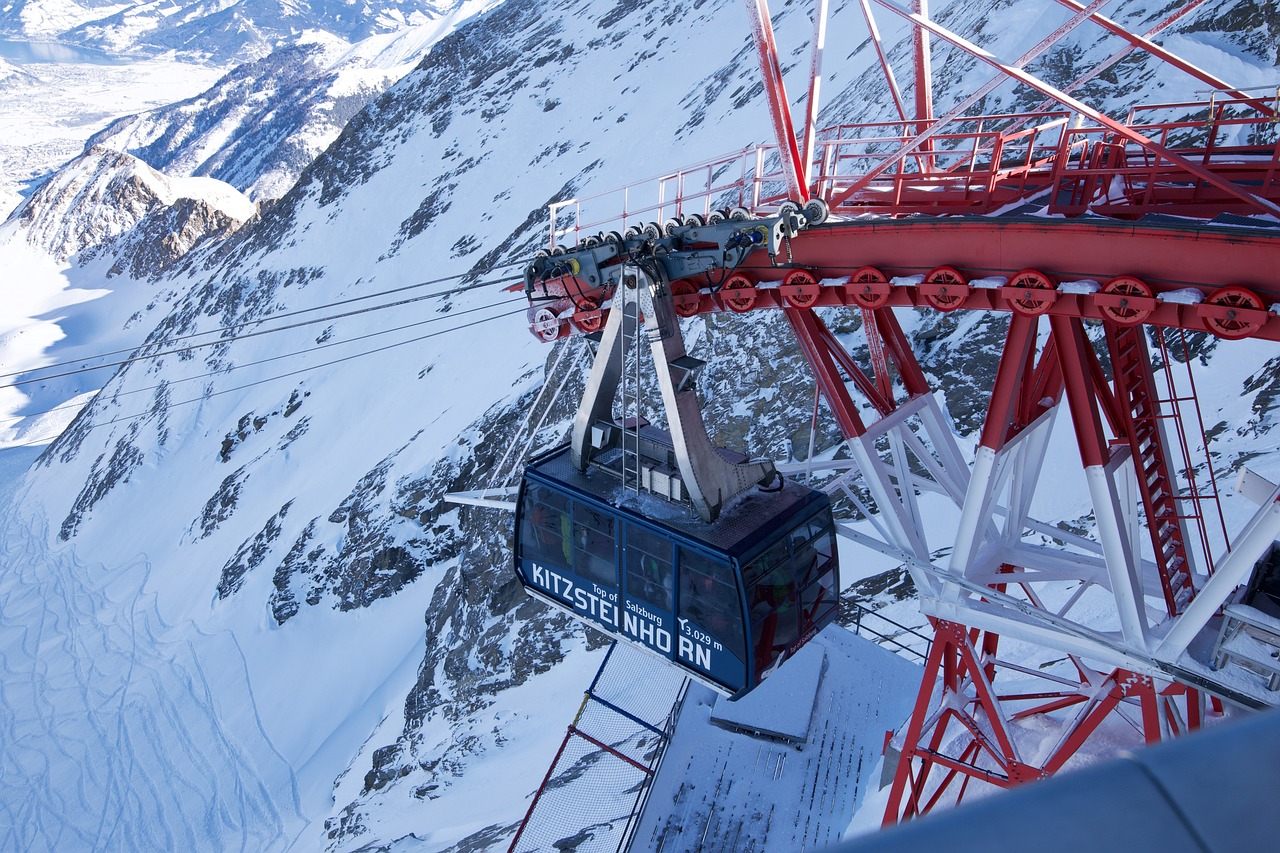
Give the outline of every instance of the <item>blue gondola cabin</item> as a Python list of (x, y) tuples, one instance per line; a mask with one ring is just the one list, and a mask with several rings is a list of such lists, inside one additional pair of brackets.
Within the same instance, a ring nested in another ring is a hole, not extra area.
[(535, 459), (526, 469), (518, 501), (515, 550), (516, 574), (529, 593), (618, 638), (643, 647), (730, 696), (740, 696), (758, 685), (773, 669), (836, 617), (838, 606), (839, 574), (830, 502), (824, 493), (787, 481), (777, 490), (752, 489), (728, 501), (715, 523), (704, 523), (685, 506), (624, 487), (618, 477), (603, 469), (575, 470), (567, 445)]

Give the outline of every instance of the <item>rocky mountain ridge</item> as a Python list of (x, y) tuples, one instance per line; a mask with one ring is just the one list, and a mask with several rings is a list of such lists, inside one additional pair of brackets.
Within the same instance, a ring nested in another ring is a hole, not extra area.
[(15, 212), (9, 231), (19, 231), (24, 239), (61, 262), (88, 251), (87, 260), (102, 251), (112, 251), (122, 265), (140, 271), (138, 277), (158, 278), (174, 262), (206, 240), (224, 238), (258, 212), (254, 204), (230, 185), (211, 179), (172, 179), (130, 155), (95, 146), (58, 172)]
[(0, 10), (0, 32), (15, 38), (73, 44), (113, 54), (152, 55), (175, 52), (217, 63), (248, 62), (264, 57), (276, 47), (307, 30), (320, 30), (354, 43), (374, 35), (392, 33), (407, 26), (427, 24), (451, 13), (460, 4), (451, 0), (389, 0), (356, 4), (327, 0), (313, 2), (279, 3), (249, 0), (210, 3), (187, 0), (180, 2), (125, 4), (89, 1), (52, 3), (42, 0), (17, 0)]

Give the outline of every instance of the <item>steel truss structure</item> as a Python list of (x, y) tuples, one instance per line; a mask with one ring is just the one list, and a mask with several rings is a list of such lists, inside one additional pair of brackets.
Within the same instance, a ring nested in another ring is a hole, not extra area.
[[(600, 244), (591, 234), (619, 223), (613, 242), (723, 222), (714, 208), (728, 199), (759, 215), (804, 208), (813, 223), (713, 279), (700, 273), (671, 283), (678, 315), (781, 310), (843, 435), (845, 451), (827, 488), (847, 496), (875, 530), (844, 524), (843, 534), (908, 566), (935, 634), (914, 714), (890, 745), (899, 755), (884, 821), (890, 824), (962, 798), (975, 781), (1005, 787), (1059, 771), (1111, 717), (1129, 721), (1149, 743), (1199, 727), (1209, 705), (1274, 706), (1277, 695), (1220, 677), (1200, 647), (1219, 611), (1280, 533), (1280, 489), (1265, 483), (1258, 512), (1229, 539), (1216, 504), (1218, 484), (1193, 474), (1213, 467), (1189, 449), (1204, 446), (1193, 384), (1170, 385), (1171, 354), (1188, 331), (1224, 338), (1280, 341), (1279, 294), (1272, 283), (1280, 256), (1280, 208), (1280, 150), (1275, 141), (1277, 102), (1236, 88), (1157, 45), (1151, 38), (1205, 2), (1187, 0), (1139, 35), (1100, 14), (1107, 1), (1054, 0), (1072, 15), (1023, 56), (1004, 61), (929, 18), (927, 1), (859, 0), (900, 120), (886, 124), (816, 127), (828, 3), (816, 0), (808, 107), (798, 132), (792, 119), (766, 0), (747, 0), (777, 142), (701, 164), (610, 195), (561, 203), (552, 209), (551, 254)], [(967, 460), (893, 310), (907, 307), (939, 312), (978, 311), (1008, 314), (1008, 327), (976, 452)], [(1214, 90), (1210, 102), (1136, 109), (1122, 122), (1075, 98), (1082, 85), (1135, 50), (1147, 52)], [(1091, 537), (1032, 516), (1056, 418), (1069, 416), (1097, 529)], [(530, 310), (534, 333), (547, 340), (600, 329), (612, 293), (564, 268), (555, 303)], [(1074, 28), (1097, 25), (1122, 42), (1117, 51), (1069, 86), (1056, 88), (1026, 71), (1032, 61)], [(944, 42), (994, 68), (992, 80), (935, 117), (930, 80), (931, 44)], [(913, 103), (907, 104), (872, 11), (885, 10), (912, 26)], [(982, 97), (1009, 79), (1046, 97), (1038, 113), (971, 116)], [(826, 326), (816, 308), (857, 308), (869, 363), (862, 365)], [(1001, 657), (1008, 643), (1033, 645), (1066, 657), (1072, 678)], [(936, 494), (953, 505), (959, 522), (943, 543), (920, 501)], [(1223, 213), (1243, 217), (1228, 224), (1208, 222)], [(1183, 217), (1142, 220), (1150, 212)]]

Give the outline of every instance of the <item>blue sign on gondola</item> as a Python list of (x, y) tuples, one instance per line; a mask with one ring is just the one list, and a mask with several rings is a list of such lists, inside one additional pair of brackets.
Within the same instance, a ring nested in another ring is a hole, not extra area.
[(589, 587), (576, 583), (574, 579), (532, 562), (529, 566), (529, 572), (533, 585), (557, 599), (567, 604), (579, 613), (616, 631), (620, 624), (618, 612), (618, 593), (591, 582)]

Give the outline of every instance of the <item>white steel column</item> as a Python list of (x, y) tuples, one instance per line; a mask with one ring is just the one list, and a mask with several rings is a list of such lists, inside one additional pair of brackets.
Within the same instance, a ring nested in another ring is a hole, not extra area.
[(1217, 570), (1181, 615), (1155, 651), (1156, 658), (1168, 662), (1175, 662), (1237, 587), (1246, 580), (1254, 565), (1266, 550), (1280, 535), (1280, 488), (1277, 488), (1249, 522), (1230, 553), (1217, 563)]
[(1107, 466), (1088, 466), (1084, 470), (1094, 508), (1099, 538), (1102, 546), (1123, 637), (1134, 649), (1145, 650), (1147, 629), (1138, 566), (1128, 533), (1123, 522), (1125, 511), (1117, 493), (1114, 482)]

